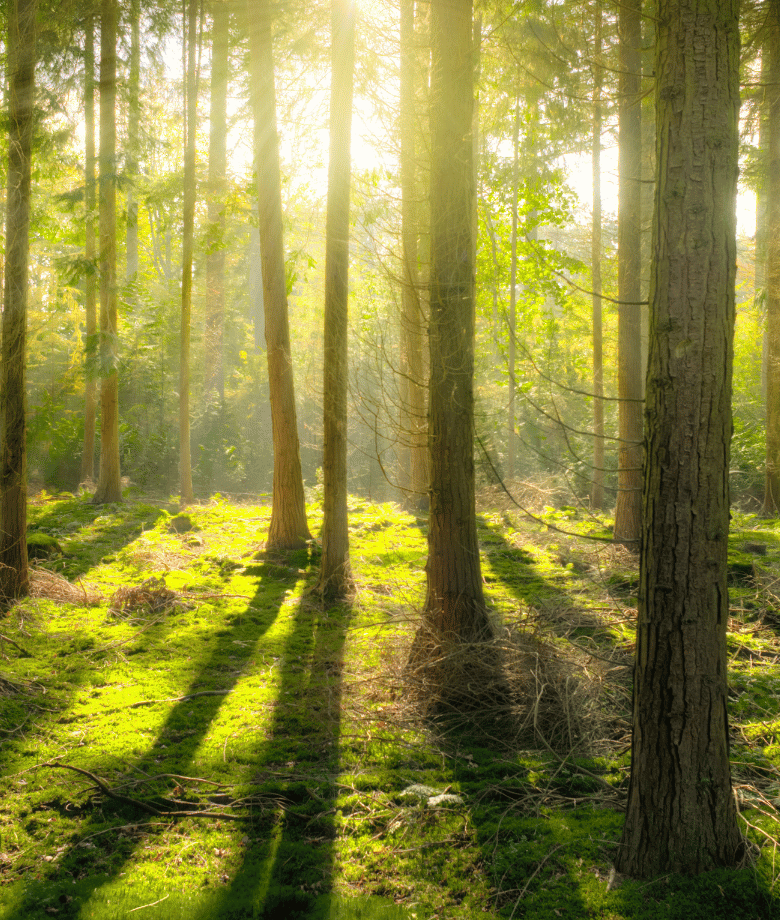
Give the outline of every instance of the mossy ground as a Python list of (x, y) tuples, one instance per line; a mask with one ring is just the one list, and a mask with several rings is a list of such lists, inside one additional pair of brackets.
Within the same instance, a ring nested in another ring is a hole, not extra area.
[[(730, 636), (734, 773), (749, 836), (762, 848), (756, 862), (742, 870), (647, 882), (609, 881), (628, 776), (627, 721), (637, 564), (627, 551), (541, 528), (512, 513), (484, 510), (480, 519), (484, 575), (497, 620), (559, 654), (581, 692), (562, 701), (580, 708), (554, 740), (555, 725), (535, 726), (544, 743), (517, 748), (510, 735), (488, 741), (469, 731), (438, 737), (421, 726), (407, 700), (403, 667), (424, 591), (425, 523), (389, 506), (353, 500), (350, 511), (355, 597), (351, 604), (324, 609), (310, 591), (317, 579), (317, 549), (271, 558), (259, 551), (270, 519), (269, 506), (216, 501), (189, 510), (191, 528), (174, 523), (176, 506), (140, 501), (98, 508), (76, 498), (43, 498), (30, 508), (31, 531), (54, 538), (61, 550), (43, 563), (66, 577), (78, 592), (32, 598), (13, 607), (0, 627), (0, 773), (0, 916), (6, 920), (153, 918), (197, 920), (258, 917), (367, 918), (608, 918), (612, 920), (780, 917), (774, 846), (780, 797), (780, 640), (779, 542), (777, 532), (756, 519), (738, 519), (733, 544)], [(562, 531), (606, 533), (607, 524), (566, 508), (549, 516)], [(599, 716), (590, 731), (570, 727), (589, 712)], [(745, 542), (766, 542), (766, 554), (745, 553)], [(312, 505), (309, 520), (316, 532), (321, 512)]]

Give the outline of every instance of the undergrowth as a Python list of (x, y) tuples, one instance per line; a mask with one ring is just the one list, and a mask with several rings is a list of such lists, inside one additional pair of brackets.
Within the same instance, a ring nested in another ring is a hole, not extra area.
[[(9, 920), (142, 918), (148, 920), (243, 918), (553, 918), (625, 920), (780, 917), (775, 856), (780, 756), (780, 544), (776, 530), (752, 517), (736, 519), (730, 558), (733, 615), (729, 635), (733, 770), (746, 833), (761, 851), (750, 867), (689, 879), (671, 876), (643, 884), (615, 877), (610, 869), (619, 837), (628, 778), (630, 683), (637, 582), (636, 561), (625, 549), (583, 540), (577, 533), (607, 533), (609, 524), (572, 509), (547, 510), (551, 531), (510, 511), (484, 508), (480, 517), (483, 571), (497, 626), (495, 639), (483, 650), (504, 668), (506, 696), (494, 715), (437, 726), (422, 721), (406, 662), (424, 593), (425, 523), (393, 506), (351, 501), (351, 551), (357, 586), (351, 603), (324, 609), (315, 596), (318, 548), (271, 557), (261, 547), (270, 519), (269, 506), (216, 500), (179, 515), (176, 506), (142, 501), (99, 508), (78, 499), (44, 497), (30, 507), (30, 527), (49, 554), (34, 568), (33, 597), (12, 607), (0, 627), (0, 765), (4, 793), (0, 810), (0, 917)], [(314, 530), (322, 518), (317, 505), (308, 509)]]

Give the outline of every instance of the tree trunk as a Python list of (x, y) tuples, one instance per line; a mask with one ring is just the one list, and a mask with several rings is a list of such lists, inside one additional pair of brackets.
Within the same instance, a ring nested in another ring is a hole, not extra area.
[(766, 53), (768, 57), (768, 77), (764, 99), (767, 110), (768, 158), (766, 183), (768, 188), (766, 250), (766, 328), (765, 335), (767, 356), (766, 363), (766, 460), (763, 514), (776, 516), (780, 507), (780, 4), (775, 0), (771, 1), (768, 8)]
[(94, 100), (95, 79), (94, 68), (94, 17), (90, 14), (86, 20), (84, 62), (85, 68), (84, 104), (85, 140), (85, 259), (90, 268), (85, 275), (85, 320), (86, 330), (85, 353), (85, 400), (84, 433), (80, 479), (84, 483), (94, 480), (95, 427), (96, 423), (98, 362), (97, 357), (97, 334), (96, 275), (91, 269), (96, 259), (95, 220), (95, 123)]
[[(229, 8), (226, 0), (213, 0), (213, 18), (211, 74), (211, 98), (209, 144), (209, 161), (208, 236), (206, 264), (206, 315), (204, 336), (205, 366), (204, 388), (206, 399), (221, 406), (224, 400), (223, 333), (225, 302), (225, 251), (224, 247), (227, 161), (227, 104), (229, 57)], [(254, 56), (250, 55), (250, 66), (256, 67)]]
[(195, 160), (196, 150), (197, 82), (196, 64), (197, 18), (198, 5), (197, 0), (188, 0), (186, 23), (186, 72), (184, 102), (185, 125), (184, 140), (184, 180), (180, 349), (179, 421), (180, 463), (180, 483), (181, 503), (186, 504), (194, 500), (192, 484), (189, 405), (190, 395), (190, 348), (193, 270), (194, 228), (196, 190)]
[(283, 223), (274, 77), (271, 0), (249, 0), (250, 58), (257, 158), (257, 186), (265, 329), (271, 407), (274, 462), (272, 512), (267, 545), (268, 550), (285, 550), (304, 546), (311, 539), (307, 523), (301, 466), (290, 339), (283, 240)]
[(138, 246), (138, 205), (137, 196), (138, 154), (140, 111), (140, 0), (130, 0), (130, 18), (131, 40), (128, 85), (128, 106), (126, 170), (127, 174), (127, 215), (126, 238), (126, 280), (128, 287), (128, 301), (134, 306), (136, 302), (136, 288), (139, 265)]
[(643, 378), (641, 336), (641, 0), (629, 0), (618, 7), (620, 72), (618, 114), (619, 126), (618, 286), (620, 303), (618, 314), (618, 378), (620, 447), (619, 452), (618, 487), (614, 529), (615, 539), (637, 549), (639, 544), (642, 509), (642, 416)]
[[(443, 645), (489, 638), (491, 629), (484, 602), (476, 526), (473, 444), (474, 432), (473, 368), (474, 364), (475, 304), (471, 209), (473, 173), (471, 136), (473, 95), (471, 0), (435, 0), (431, 3), (432, 67), (431, 94), (431, 190), (430, 387), (429, 460), (431, 477), (426, 599), (423, 620), (415, 639), (411, 659), (414, 665), (436, 660)], [(443, 686), (446, 677), (443, 672), (433, 676), (445, 698), (464, 689)]]
[(100, 236), (100, 326), (99, 341), (101, 389), (101, 446), (99, 479), (93, 501), (98, 504), (121, 501), (121, 490), (118, 427), (118, 330), (116, 252), (116, 78), (117, 0), (102, 0), (101, 11), (100, 114), (100, 143), (99, 214)]
[(324, 598), (333, 599), (346, 596), (351, 586), (348, 533), (347, 496), (347, 365), (349, 229), (351, 166), (350, 140), (351, 132), (355, 34), (354, 3), (349, 0), (332, 0), (332, 70), (330, 124), (330, 151), (326, 229), (325, 305), (324, 328), (324, 447), (323, 460), (324, 488), (321, 571), (318, 589)]
[(401, 68), (400, 126), (401, 144), (402, 244), (401, 339), (402, 403), (401, 436), (405, 441), (401, 484), (406, 494), (406, 502), (411, 511), (421, 511), (427, 508), (428, 469), (427, 464), (427, 413), (425, 383), (425, 362), (423, 344), (426, 328), (418, 263), (418, 195), (415, 116), (417, 57), (415, 49), (414, 0), (401, 0)]
[(593, 425), (594, 435), (593, 472), (591, 488), (591, 509), (600, 510), (605, 507), (604, 486), (604, 466), (605, 460), (604, 437), (605, 433), (604, 416), (602, 300), (602, 276), (601, 272), (602, 240), (601, 165), (602, 99), (603, 72), (600, 62), (602, 51), (602, 13), (601, 0), (595, 2), (593, 85), (592, 158), (593, 199), (591, 253), (592, 281), (593, 373)]
[(8, 39), (9, 61), (9, 129), (8, 194), (6, 225), (6, 263), (2, 325), (2, 353), (0, 403), (2, 414), (2, 461), (0, 465), (0, 598), (4, 601), (28, 595), (29, 589), (26, 530), (27, 479), (26, 472), (26, 314), (27, 307), (32, 135), (34, 112), (35, 40), (36, 0), (17, 0), (9, 6)]
[(728, 616), (727, 564), (735, 264), (735, 208), (738, 146), (739, 42), (737, 0), (661, 0), (658, 5), (656, 58), (658, 147), (651, 291), (653, 295), (647, 397), (648, 419), (634, 695), (632, 768), (625, 824), (616, 869), (641, 878), (668, 872), (697, 873), (716, 866), (734, 866), (742, 848), (731, 784), (728, 741), (726, 632)]
[(510, 292), (508, 326), (508, 374), (509, 378), (507, 436), (507, 463), (506, 478), (510, 484), (514, 478), (516, 471), (516, 334), (517, 306), (517, 260), (520, 153), (519, 135), (520, 131), (520, 92), (518, 88), (515, 100), (513, 126), (512, 195), (511, 218), (510, 265)]

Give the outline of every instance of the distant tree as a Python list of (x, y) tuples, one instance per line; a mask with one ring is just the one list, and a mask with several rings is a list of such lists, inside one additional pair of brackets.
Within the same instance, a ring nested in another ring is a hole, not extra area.
[[(225, 305), (225, 246), (224, 242), (227, 177), (227, 99), (229, 76), (229, 32), (230, 12), (227, 0), (213, 0), (212, 9), (211, 101), (209, 131), (208, 226), (206, 265), (206, 318), (204, 334), (205, 379), (204, 388), (206, 397), (221, 404), (224, 398), (223, 330)], [(255, 61), (250, 55), (250, 60), (253, 66)]]
[(128, 80), (128, 107), (126, 153), (126, 175), (127, 189), (126, 212), (126, 279), (129, 287), (128, 300), (135, 305), (139, 265), (138, 242), (138, 205), (136, 184), (138, 176), (139, 134), (141, 108), (140, 103), (140, 0), (130, 0), (129, 14), (131, 39)]
[(250, 35), (250, 60), (257, 157), (257, 187), (266, 343), (271, 406), (274, 461), (272, 509), (267, 545), (270, 550), (290, 549), (303, 546), (310, 538), (306, 515), (298, 433), (288, 312), (287, 287), (283, 241), (283, 220), (274, 74), (271, 0), (249, 0), (247, 7)]
[(776, 516), (780, 510), (780, 4), (773, 0), (768, 5), (768, 12), (764, 50), (767, 60), (768, 75), (764, 92), (763, 106), (766, 111), (766, 128), (768, 153), (765, 181), (767, 190), (766, 203), (766, 231), (765, 235), (766, 263), (765, 283), (766, 299), (766, 454), (763, 514)]
[(188, 0), (183, 28), (185, 35), (185, 81), (184, 104), (185, 125), (184, 140), (184, 190), (183, 213), (180, 348), (179, 405), (180, 478), (181, 502), (188, 503), (193, 501), (190, 436), (190, 376), (191, 326), (196, 179), (197, 84), (196, 57), (198, 5), (197, 0)]
[(735, 232), (739, 96), (738, 0), (660, 0), (656, 8), (656, 111), (658, 150), (653, 247), (651, 323), (647, 396), (647, 439), (634, 691), (631, 775), (625, 823), (615, 866), (620, 872), (644, 878), (667, 872), (696, 873), (718, 866), (734, 866), (742, 849), (730, 773), (727, 704), (726, 632), (729, 615), (727, 572), (732, 371), (736, 253)]
[(2, 414), (0, 480), (0, 598), (5, 600), (28, 595), (29, 589), (26, 530), (27, 479), (26, 472), (26, 338), (31, 174), (31, 144), (34, 118), (35, 36), (36, 0), (15, 0), (8, 6), (9, 141), (4, 294), (2, 324), (2, 353), (0, 403)]
[(84, 436), (80, 477), (81, 481), (93, 481), (95, 472), (94, 465), (97, 394), (96, 380), (97, 369), (97, 276), (93, 268), (96, 256), (95, 221), (95, 185), (96, 181), (95, 158), (95, 105), (94, 15), (90, 12), (86, 17), (84, 59), (84, 109), (85, 143), (85, 240), (84, 256), (88, 266), (85, 277), (85, 370), (86, 374), (85, 393)]
[[(471, 134), (473, 97), (472, 0), (431, 0), (432, 71), (431, 76), (431, 226), (429, 434), (430, 500), (426, 598), (422, 622), (412, 649), (412, 663), (423, 664), (436, 658), (442, 647), (453, 641), (472, 641), (487, 638), (493, 633), (484, 600), (475, 514), (474, 445), (474, 391), (475, 282), (472, 239), (473, 175)], [(445, 695), (454, 688), (440, 687)]]
[(618, 7), (619, 57), (618, 120), (619, 146), (618, 261), (618, 285), (620, 302), (618, 313), (618, 349), (619, 443), (618, 488), (614, 529), (615, 539), (637, 548), (641, 530), (642, 498), (643, 372), (641, 338), (641, 72), (641, 0), (627, 0)]
[(354, 63), (355, 15), (354, 0), (332, 0), (332, 65), (330, 119), (330, 149), (326, 227), (325, 301), (324, 310), (324, 436), (323, 469), (324, 485), (321, 565), (318, 589), (324, 598), (335, 599), (346, 595), (351, 585), (347, 504), (347, 474), (348, 294), (351, 157), (350, 137), (351, 133)]
[(605, 434), (604, 407), (602, 300), (602, 274), (601, 269), (602, 249), (601, 153), (603, 118), (602, 104), (603, 70), (600, 59), (602, 54), (602, 11), (601, 0), (594, 0), (594, 45), (592, 71), (593, 79), (592, 159), (593, 199), (591, 244), (593, 355), (593, 426), (594, 436), (593, 469), (591, 488), (591, 508), (603, 509), (605, 504), (604, 491)]
[(116, 47), (117, 41), (117, 0), (101, 0), (100, 115), (99, 182), (100, 268), (100, 315), (99, 352), (101, 387), (101, 445), (99, 478), (93, 500), (96, 504), (121, 501), (119, 443), (118, 372), (119, 351), (118, 345), (117, 277), (116, 264), (116, 109), (117, 65)]

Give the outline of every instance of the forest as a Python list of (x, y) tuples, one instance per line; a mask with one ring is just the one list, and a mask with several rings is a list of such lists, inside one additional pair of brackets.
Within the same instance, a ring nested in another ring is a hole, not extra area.
[(0, 917), (4, 920), (148, 920), (552, 918), (780, 920), (780, 0), (143, 0), (9, 0), (0, 11), (0, 291)]

